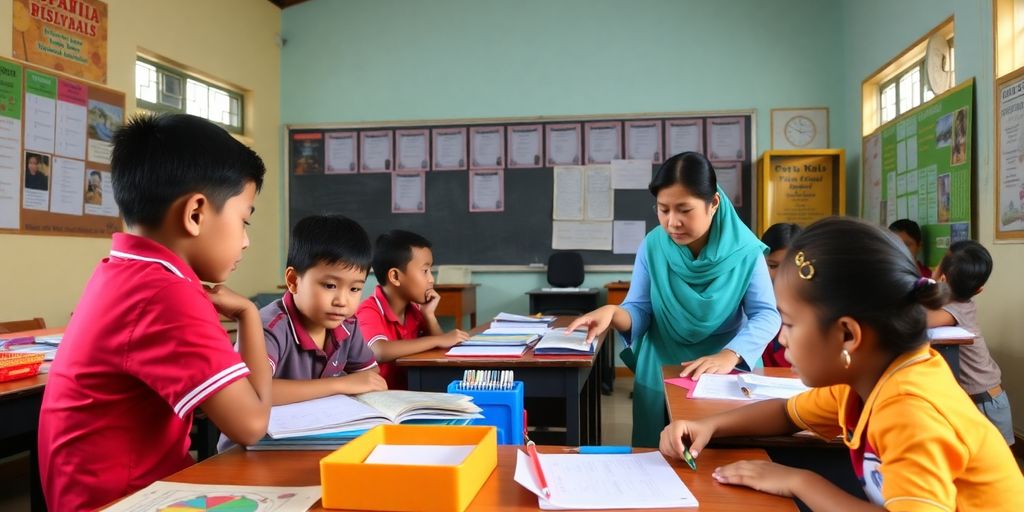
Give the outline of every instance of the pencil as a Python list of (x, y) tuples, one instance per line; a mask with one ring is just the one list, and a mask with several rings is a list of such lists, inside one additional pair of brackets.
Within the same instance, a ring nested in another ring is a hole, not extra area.
[(528, 455), (530, 459), (536, 476), (542, 492), (549, 500), (551, 496), (550, 490), (541, 466), (538, 453), (534, 441), (528, 441), (526, 446)]

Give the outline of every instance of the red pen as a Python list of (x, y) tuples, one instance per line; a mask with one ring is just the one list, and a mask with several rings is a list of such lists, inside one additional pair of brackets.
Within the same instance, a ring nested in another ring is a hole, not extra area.
[(526, 446), (528, 455), (531, 460), (534, 472), (536, 476), (542, 492), (549, 500), (551, 496), (550, 490), (541, 466), (535, 443), (527, 437), (527, 442)]

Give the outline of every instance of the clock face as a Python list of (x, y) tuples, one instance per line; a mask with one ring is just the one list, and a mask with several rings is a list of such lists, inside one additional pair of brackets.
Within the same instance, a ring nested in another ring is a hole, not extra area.
[(784, 135), (788, 143), (795, 147), (806, 147), (814, 140), (817, 134), (817, 128), (814, 122), (809, 118), (802, 115), (797, 115), (787, 121), (784, 128)]

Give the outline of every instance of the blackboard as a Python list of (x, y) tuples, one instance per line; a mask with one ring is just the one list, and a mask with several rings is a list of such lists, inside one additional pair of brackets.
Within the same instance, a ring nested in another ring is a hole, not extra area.
[[(469, 213), (468, 171), (431, 171), (426, 173), (426, 214), (391, 213), (391, 173), (348, 174), (288, 174), (288, 203), (290, 227), (307, 215), (340, 214), (356, 220), (367, 230), (372, 240), (390, 229), (403, 229), (419, 233), (432, 241), (435, 264), (496, 265), (523, 265), (546, 262), (552, 252), (552, 223), (553, 167), (529, 169), (508, 169), (504, 170), (505, 206), (502, 212)], [(658, 225), (652, 195), (646, 190), (615, 190), (615, 220), (645, 220), (648, 231)], [(336, 129), (365, 131), (400, 128), (432, 128), (486, 124), (538, 124), (536, 120), (484, 120), (463, 124), (449, 122), (392, 124), (306, 128), (289, 126), (289, 136), (305, 132), (329, 132)], [(580, 250), (586, 265), (631, 265), (635, 258), (635, 254), (614, 254), (610, 251), (594, 251)], [(734, 114), (745, 118), (745, 139), (747, 160), (741, 163), (742, 186), (747, 198), (752, 198), (751, 132), (753, 124), (751, 114)], [(544, 124), (610, 120), (703, 118), (717, 116), (675, 114), (662, 116), (562, 118), (545, 118)], [(751, 199), (736, 209), (747, 224), (751, 225), (753, 206)]]

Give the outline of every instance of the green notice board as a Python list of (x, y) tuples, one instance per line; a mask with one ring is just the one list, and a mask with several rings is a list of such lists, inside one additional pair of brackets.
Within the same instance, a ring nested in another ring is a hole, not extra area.
[(971, 79), (884, 125), (881, 130), (882, 195), (886, 225), (898, 219), (909, 218), (922, 226), (925, 235), (924, 262), (933, 267), (938, 264), (950, 242), (969, 238), (973, 207), (973, 125), (974, 83)]

